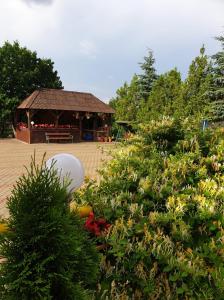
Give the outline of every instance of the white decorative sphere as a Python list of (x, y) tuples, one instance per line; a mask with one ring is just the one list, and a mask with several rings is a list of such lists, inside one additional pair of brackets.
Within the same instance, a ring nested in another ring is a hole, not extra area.
[(68, 193), (70, 193), (75, 190), (79, 188), (82, 184), (84, 180), (84, 169), (82, 164), (80, 160), (74, 156), (70, 154), (64, 153), (59, 154), (55, 155), (46, 161), (46, 167), (50, 169), (53, 165), (53, 169), (56, 170), (62, 184), (63, 184), (66, 179), (67, 179), (71, 182), (70, 183), (67, 188)]

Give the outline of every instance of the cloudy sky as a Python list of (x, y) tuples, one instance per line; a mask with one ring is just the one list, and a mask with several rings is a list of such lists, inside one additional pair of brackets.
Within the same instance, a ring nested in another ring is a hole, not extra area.
[(177, 67), (185, 77), (189, 64), (198, 53), (201, 46), (204, 42), (209, 55), (214, 53), (220, 49), (218, 42), (213, 37), (224, 33), (224, 0), (0, 0), (0, 46), (7, 40), (11, 41), (18, 40), (21, 45), (37, 51), (38, 56), (50, 58), (55, 62), (55, 67), (58, 71), (66, 90), (86, 91), (91, 92), (103, 100), (106, 101), (115, 95), (116, 89), (122, 85), (125, 81), (129, 81), (134, 73), (140, 72), (138, 63), (142, 61), (147, 52), (147, 48), (152, 48), (156, 61), (156, 68), (159, 74), (165, 72), (172, 68)]

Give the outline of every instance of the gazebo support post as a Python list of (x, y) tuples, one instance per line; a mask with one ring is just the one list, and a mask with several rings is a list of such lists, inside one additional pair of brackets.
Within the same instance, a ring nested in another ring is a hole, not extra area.
[(59, 115), (56, 115), (55, 123), (55, 127), (58, 128), (59, 119)]
[(97, 114), (94, 114), (93, 117), (94, 118), (93, 121), (93, 131), (94, 129), (93, 134), (93, 140), (96, 141), (96, 136), (97, 122)]
[(83, 116), (79, 116), (79, 132), (80, 138), (79, 138), (81, 142), (82, 138), (82, 124)]
[(15, 114), (14, 112), (14, 117), (12, 125), (12, 128), (14, 137), (16, 137), (17, 121), (18, 123), (19, 115), (19, 110), (16, 110)]
[(31, 143), (31, 138), (32, 140), (31, 133), (31, 119), (33, 115), (32, 111), (31, 110), (27, 110), (26, 112), (28, 123), (29, 138), (29, 143)]
[(26, 111), (26, 112), (28, 123), (28, 128), (30, 131), (31, 127), (31, 122), (33, 117), (37, 112), (37, 110), (30, 110)]
[(59, 119), (63, 113), (63, 111), (58, 112), (60, 111), (53, 112), (55, 111), (51, 111), (51, 114), (54, 116), (55, 120), (55, 127), (57, 128), (59, 123)]

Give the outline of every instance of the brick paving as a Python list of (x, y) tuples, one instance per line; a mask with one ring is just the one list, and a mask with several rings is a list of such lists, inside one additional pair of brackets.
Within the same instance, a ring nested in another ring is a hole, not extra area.
[(99, 180), (99, 176), (97, 173), (97, 169), (102, 165), (104, 160), (109, 158), (108, 156), (103, 150), (111, 148), (112, 144), (106, 143), (85, 142), (81, 143), (57, 144), (53, 143), (47, 144), (27, 144), (15, 139), (0, 139), (0, 216), (7, 217), (8, 213), (6, 206), (7, 199), (10, 195), (11, 191), (19, 176), (26, 172), (25, 166), (29, 166), (31, 158), (35, 150), (37, 163), (40, 163), (45, 151), (46, 153), (46, 159), (58, 153), (69, 153), (74, 155), (82, 161), (85, 169), (85, 175), (95, 179)]

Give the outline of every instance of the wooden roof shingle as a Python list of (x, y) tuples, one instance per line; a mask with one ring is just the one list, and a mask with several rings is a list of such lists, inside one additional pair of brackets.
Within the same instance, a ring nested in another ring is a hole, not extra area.
[(18, 109), (36, 109), (55, 110), (59, 110), (82, 111), (89, 112), (110, 113), (116, 113), (112, 108), (90, 93), (77, 92), (61, 90), (57, 89), (41, 89), (35, 91), (21, 103), (18, 107)]

